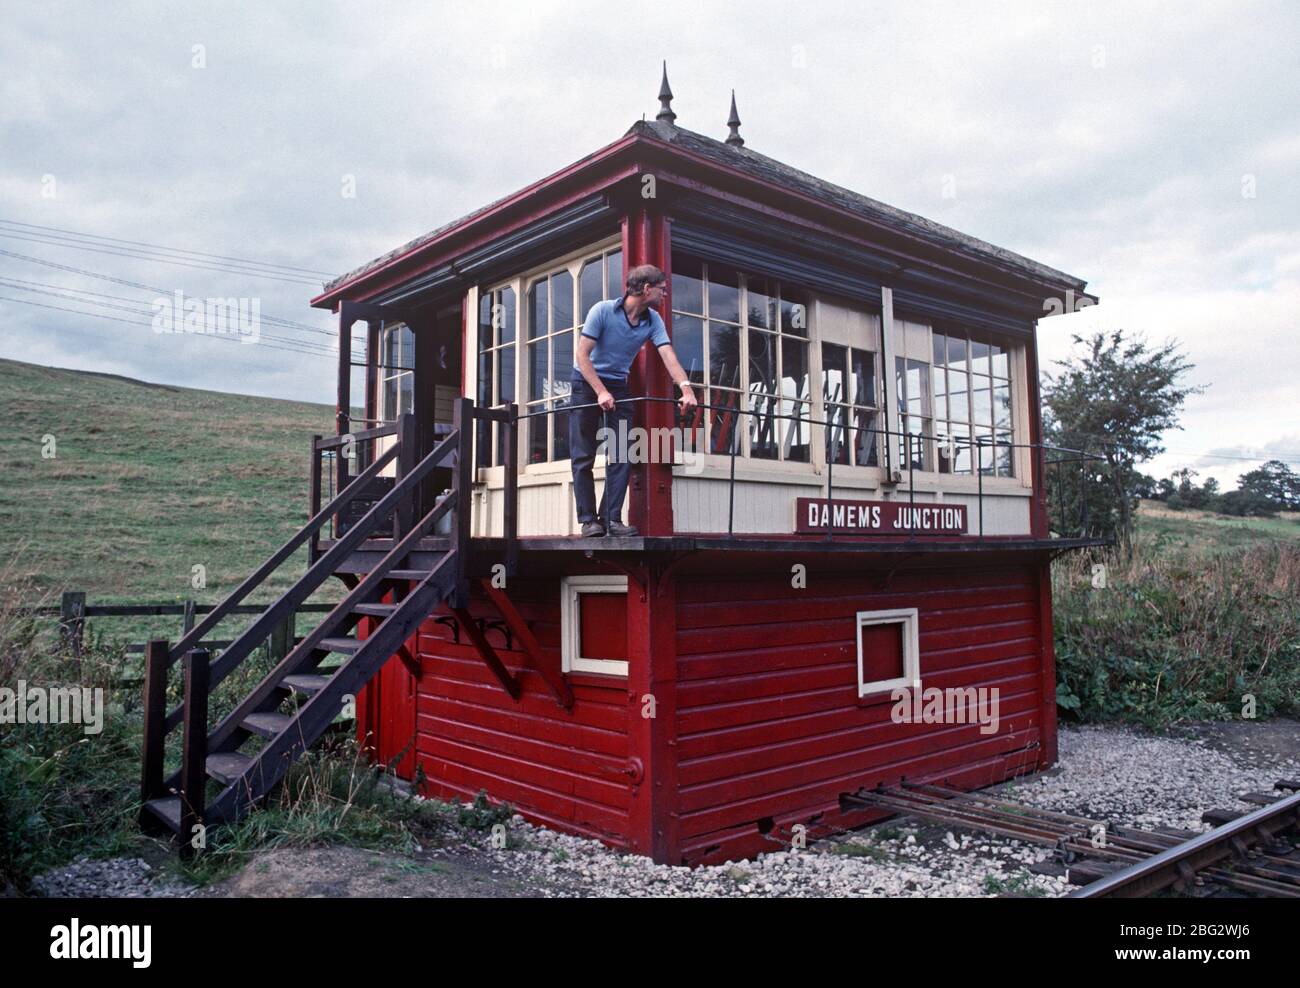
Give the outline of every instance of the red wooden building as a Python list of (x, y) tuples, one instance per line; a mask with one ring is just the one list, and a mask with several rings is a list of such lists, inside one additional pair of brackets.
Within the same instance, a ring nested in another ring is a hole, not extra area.
[[(312, 303), (340, 314), (338, 435), (314, 443), (312, 521), (284, 551), (309, 542), (313, 563), (305, 579), (214, 661), (188, 651), (212, 625), (206, 620), (157, 663), (185, 660), (192, 706), (321, 581), (338, 575), (350, 594), (235, 711), (205, 736), (197, 716), (154, 706), (156, 730), (185, 727), (188, 767), (170, 780), (146, 763), (147, 817), (185, 832), (194, 820), (228, 820), (259, 797), (355, 696), (359, 731), (404, 778), (422, 777), (428, 795), (469, 799), (482, 789), (535, 821), (667, 862), (697, 864), (756, 854), (788, 842), (801, 824), (810, 835), (867, 821), (852, 794), (907, 778), (979, 787), (1050, 765), (1057, 756), (1049, 560), (1061, 550), (1097, 543), (1047, 514), (1047, 473), (1077, 470), (1077, 458), (1041, 444), (1036, 320), (1091, 298), (1080, 279), (803, 173), (743, 146), (734, 105), (725, 142), (677, 127), (665, 78), (659, 115), (562, 170), (335, 279)], [(633, 466), (627, 518), (641, 536), (590, 540), (577, 536), (564, 414), (575, 335), (593, 302), (621, 295), (624, 270), (648, 262), (671, 274), (662, 316), (704, 407), (679, 424), (671, 384), (648, 346), (632, 369), (638, 425), (671, 438), (666, 454)], [(900, 717), (895, 688), (957, 696), (942, 718), (920, 703)]]

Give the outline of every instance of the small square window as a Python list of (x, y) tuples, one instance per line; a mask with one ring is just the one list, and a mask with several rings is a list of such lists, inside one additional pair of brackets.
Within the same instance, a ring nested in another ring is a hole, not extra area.
[(858, 697), (905, 688), (920, 688), (918, 613), (916, 608), (856, 612), (856, 629), (858, 688)]
[(562, 585), (561, 615), (562, 671), (595, 673), (618, 676), (628, 676), (626, 617), (627, 595), (627, 578), (623, 576), (574, 576), (564, 578)]

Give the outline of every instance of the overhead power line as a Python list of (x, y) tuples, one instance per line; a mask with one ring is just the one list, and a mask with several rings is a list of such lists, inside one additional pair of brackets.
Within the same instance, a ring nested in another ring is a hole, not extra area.
[(329, 272), (270, 262), (204, 252), (106, 236), (9, 220), (0, 219), (0, 225), (11, 226), (74, 236), (93, 240), (147, 248), (178, 254), (218, 260), (228, 261), (271, 269), (278, 269), (288, 272), (333, 277), (336, 272)]

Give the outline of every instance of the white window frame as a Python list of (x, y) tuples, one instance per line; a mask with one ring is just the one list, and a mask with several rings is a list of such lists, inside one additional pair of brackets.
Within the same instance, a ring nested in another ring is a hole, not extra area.
[[(917, 607), (871, 611), (860, 611), (856, 613), (855, 632), (857, 659), (858, 698), (900, 688), (920, 689), (921, 685), (919, 662), (919, 613)], [(895, 623), (902, 624), (903, 676), (887, 680), (863, 682), (863, 658), (862, 631), (864, 627)]]
[(564, 577), (561, 582), (561, 622), (562, 672), (592, 673), (624, 677), (628, 675), (629, 662), (625, 660), (591, 659), (579, 656), (580, 621), (579, 604), (582, 595), (600, 593), (628, 593), (628, 581), (626, 576), (584, 575)]

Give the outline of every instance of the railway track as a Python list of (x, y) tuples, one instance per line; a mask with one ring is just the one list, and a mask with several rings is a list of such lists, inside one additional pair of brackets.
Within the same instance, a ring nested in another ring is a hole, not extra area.
[(1222, 890), (1258, 896), (1300, 898), (1300, 844), (1295, 843), (1300, 811), (1300, 781), (1282, 780), (1275, 784), (1276, 793), (1249, 793), (1240, 798), (1259, 807), (1251, 811), (1213, 810), (1204, 815), (1203, 820), (1217, 825), (1205, 833), (1167, 828), (1144, 830), (1033, 807), (979, 791), (967, 792), (937, 785), (905, 783), (899, 786), (862, 791), (842, 797), (846, 805), (888, 811), (954, 827), (978, 830), (1053, 848), (1073, 883), (1084, 886), (1069, 894), (1073, 898), (1142, 897), (1170, 888), (1189, 894)]

